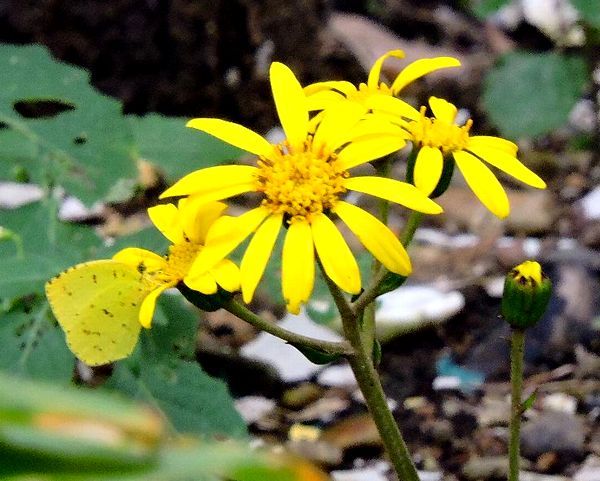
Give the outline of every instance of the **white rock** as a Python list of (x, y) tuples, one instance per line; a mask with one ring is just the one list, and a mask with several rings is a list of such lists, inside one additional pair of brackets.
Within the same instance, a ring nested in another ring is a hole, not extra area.
[(317, 378), (317, 382), (321, 385), (331, 387), (348, 387), (353, 388), (357, 386), (357, 382), (353, 372), (348, 363), (344, 363), (342, 364), (338, 364), (326, 367), (322, 372), (320, 372)]
[(235, 407), (246, 423), (251, 424), (257, 422), (276, 407), (276, 401), (260, 396), (246, 396), (240, 398), (235, 401)]
[(403, 286), (379, 297), (377, 301), (378, 305), (376, 313), (377, 323), (377, 334), (378, 338), (385, 341), (400, 333), (408, 331), (427, 323), (439, 323), (449, 318), (460, 311), (464, 307), (465, 301), (464, 296), (458, 291), (444, 292), (436, 288), (428, 286)]
[(58, 218), (63, 221), (76, 222), (83, 221), (97, 215), (101, 210), (101, 204), (96, 204), (91, 208), (87, 208), (82, 201), (75, 197), (69, 196), (64, 199), (59, 209)]
[(44, 192), (42, 188), (35, 184), (8, 182), (0, 182), (0, 208), (9, 209), (14, 209), (39, 200), (43, 197)]
[[(284, 341), (263, 331), (253, 340), (241, 348), (241, 356), (261, 361), (270, 365), (276, 370), (283, 381), (291, 383), (308, 379), (324, 367), (311, 362), (295, 348)], [(327, 341), (339, 341), (343, 340), (341, 336), (327, 327), (316, 324), (303, 312), (297, 316), (289, 314), (278, 324), (282, 327), (296, 333)]]
[(433, 381), (432, 386), (435, 391), (441, 390), (457, 390), (461, 385), (461, 380), (456, 376), (437, 376)]
[(441, 481), (443, 477), (443, 476), (442, 472), (438, 471), (418, 471), (417, 470), (420, 481)]
[(600, 480), (600, 457), (593, 455), (589, 455), (586, 459), (584, 463), (577, 472), (573, 475), (573, 481), (596, 481)]
[(548, 8), (548, 0), (521, 0), (523, 14), (528, 23), (537, 27), (552, 39), (562, 45), (576, 46), (581, 45), (585, 42), (585, 34), (581, 26), (576, 24), (579, 17), (578, 11), (570, 4), (568, 0), (552, 0), (552, 8)]
[(486, 292), (490, 297), (497, 298), (501, 298), (503, 293), (505, 277), (503, 276), (497, 276), (487, 281), (484, 285)]
[(600, 187), (596, 187), (582, 198), (580, 201), (580, 204), (583, 210), (585, 217), (589, 220), (595, 220), (600, 219)]
[(564, 393), (553, 393), (543, 397), (541, 403), (544, 409), (549, 410), (567, 413), (570, 414), (575, 414), (577, 409), (577, 400), (572, 396), (568, 395)]
[(388, 481), (386, 474), (376, 467), (371, 467), (367, 468), (347, 470), (331, 471), (331, 476), (334, 481)]

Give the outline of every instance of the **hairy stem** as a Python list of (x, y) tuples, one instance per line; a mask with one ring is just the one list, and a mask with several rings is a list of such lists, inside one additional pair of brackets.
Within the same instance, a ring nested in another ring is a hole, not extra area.
[(353, 353), (352, 347), (347, 341), (335, 342), (317, 339), (292, 332), (262, 318), (234, 300), (229, 300), (223, 307), (229, 312), (259, 329), (269, 333), (291, 344), (303, 346), (330, 354), (349, 355)]
[(525, 337), (525, 330), (513, 327), (511, 337), (511, 411), (510, 430), (509, 445), (508, 449), (509, 453), (509, 481), (518, 481), (519, 477), (520, 445), (520, 432), (522, 409), (521, 396), (522, 398), (523, 374), (523, 364)]

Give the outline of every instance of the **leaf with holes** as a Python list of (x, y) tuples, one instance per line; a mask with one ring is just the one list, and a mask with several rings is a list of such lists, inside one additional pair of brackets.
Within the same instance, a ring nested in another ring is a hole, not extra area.
[(74, 365), (74, 357), (69, 350), (65, 342), (63, 333), (51, 320), (48, 305), (39, 299), (33, 301), (18, 303), (8, 311), (0, 311), (0, 369), (5, 369), (15, 375), (43, 380), (49, 380), (66, 384), (71, 381)]
[(130, 126), (122, 114), (120, 103), (102, 94), (90, 86), (89, 74), (84, 70), (61, 63), (52, 58), (44, 47), (4, 45), (0, 49), (0, 70), (2, 74), (2, 86), (0, 93), (0, 179), (13, 180), (18, 172), (20, 178), (27, 177), (33, 182), (43, 185), (62, 185), (70, 193), (90, 204), (105, 196), (119, 178), (135, 178), (134, 141)]

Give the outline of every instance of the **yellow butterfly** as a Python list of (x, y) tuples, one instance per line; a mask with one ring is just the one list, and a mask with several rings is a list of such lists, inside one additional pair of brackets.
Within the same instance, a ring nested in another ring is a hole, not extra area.
[(136, 345), (141, 328), (139, 313), (144, 300), (154, 287), (143, 281), (141, 273), (133, 266), (113, 260), (97, 260), (80, 264), (70, 268), (46, 283), (46, 294), (55, 316), (65, 333), (69, 347), (75, 355), (89, 365), (94, 366), (108, 363), (128, 356)]

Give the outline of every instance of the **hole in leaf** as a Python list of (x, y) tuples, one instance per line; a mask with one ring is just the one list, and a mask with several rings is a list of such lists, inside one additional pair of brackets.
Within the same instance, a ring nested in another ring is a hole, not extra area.
[(81, 134), (73, 139), (73, 144), (78, 145), (82, 145), (86, 143), (87, 141), (87, 135), (85, 134)]
[(28, 118), (50, 118), (58, 115), (63, 112), (70, 111), (75, 109), (75, 105), (58, 99), (32, 99), (30, 100), (17, 101), (13, 105), (14, 110), (23, 117)]
[(5, 129), (9, 128), (8, 127), (8, 125), (6, 123), (2, 122), (0, 122), (0, 130)]

